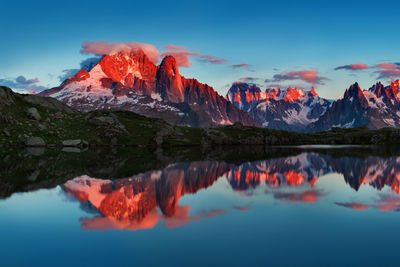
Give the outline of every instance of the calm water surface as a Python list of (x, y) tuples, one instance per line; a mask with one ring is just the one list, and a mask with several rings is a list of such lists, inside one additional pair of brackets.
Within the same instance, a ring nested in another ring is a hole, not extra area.
[(369, 266), (398, 265), (400, 210), (400, 155), (393, 149), (307, 147), (303, 148), (251, 148), (204, 152), (186, 150), (176, 151), (144, 151), (137, 149), (121, 151), (40, 151), (5, 150), (0, 153), (0, 237), (0, 265), (48, 265), (52, 266), (97, 265), (147, 265), (170, 266), (214, 265), (329, 266)]

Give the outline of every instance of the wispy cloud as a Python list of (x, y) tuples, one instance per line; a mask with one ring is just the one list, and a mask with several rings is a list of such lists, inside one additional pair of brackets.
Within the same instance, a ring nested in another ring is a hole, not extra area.
[(19, 76), (15, 78), (4, 78), (0, 79), (0, 85), (6, 86), (11, 88), (22, 93), (29, 93), (34, 94), (44, 90), (48, 88), (37, 84), (40, 82), (38, 78), (27, 79), (25, 76), (21, 75)]
[(189, 61), (191, 57), (196, 57), (199, 62), (210, 63), (219, 64), (223, 64), (227, 62), (227, 60), (210, 55), (197, 53), (195, 52), (191, 52), (189, 48), (181, 46), (171, 44), (166, 46), (163, 48), (169, 51), (167, 51), (162, 53), (160, 57), (171, 56), (175, 57), (178, 66), (183, 67), (190, 67), (193, 63)]
[(267, 79), (266, 78), (265, 83), (279, 83), (283, 81), (287, 81), (300, 80), (314, 85), (317, 84), (324, 84), (324, 81), (329, 80), (325, 77), (319, 76), (319, 75), (318, 71), (314, 70), (299, 70), (301, 71), (297, 71), (283, 72), (279, 74), (275, 74), (272, 79)]
[(82, 45), (81, 53), (88, 54), (94, 54), (99, 56), (106, 55), (122, 51), (130, 51), (140, 49), (142, 49), (152, 62), (156, 63), (159, 61), (159, 57), (160, 53), (154, 45), (150, 44), (135, 42), (128, 42), (130, 43), (121, 42), (97, 41), (85, 41)]
[(400, 65), (399, 63), (395, 63), (383, 62), (384, 63), (379, 63), (375, 65), (371, 66), (362, 63), (358, 63), (340, 66), (335, 68), (335, 70), (343, 70), (358, 71), (370, 69), (375, 69), (374, 73), (378, 74), (377, 79), (387, 79), (392, 80), (398, 78), (400, 78)]
[(375, 68), (379, 68), (379, 70), (377, 70), (374, 72), (378, 74), (378, 79), (388, 79), (392, 80), (400, 77), (400, 64), (398, 63), (380, 63), (376, 65)]
[(344, 65), (336, 67), (334, 70), (351, 70), (355, 71), (358, 70), (362, 70), (370, 68), (368, 65), (361, 63), (353, 63), (355, 64)]
[(233, 68), (246, 68), (252, 66), (246, 63), (242, 63), (240, 64), (234, 64), (230, 66)]
[(254, 83), (260, 79), (261, 78), (251, 77), (243, 77), (239, 78), (239, 80), (245, 82)]

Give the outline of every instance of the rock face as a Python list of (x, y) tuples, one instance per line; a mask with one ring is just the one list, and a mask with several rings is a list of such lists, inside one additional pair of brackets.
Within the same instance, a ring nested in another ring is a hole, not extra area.
[(319, 119), (320, 116), (326, 112), (330, 105), (330, 101), (320, 97), (318, 95), (313, 88), (309, 91), (305, 91), (301, 89), (288, 87), (285, 91), (278, 88), (269, 88), (263, 93), (260, 88), (255, 85), (239, 82), (235, 82), (228, 92), (226, 98), (236, 107), (244, 111), (248, 112), (250, 116), (258, 122), (262, 127), (276, 129), (301, 132), (306, 131), (307, 126), (311, 123)]
[(331, 108), (316, 121), (308, 126), (308, 131), (317, 131), (328, 130), (333, 127), (352, 128), (350, 127), (366, 126), (371, 129), (377, 129), (385, 127), (400, 127), (400, 106), (399, 83), (398, 80), (385, 87), (379, 82), (377, 83), (368, 90), (362, 90), (357, 83), (353, 84), (345, 92), (343, 98), (336, 101), (332, 104)]
[(257, 122), (252, 119), (247, 113), (239, 110), (215, 92), (213, 88), (194, 79), (187, 79), (180, 75), (174, 56), (166, 56), (158, 67), (150, 61), (141, 49), (130, 52), (120, 52), (104, 56), (93, 68), (82, 69), (74, 76), (66, 80), (58, 87), (41, 92), (40, 95), (54, 97), (79, 110), (84, 111), (113, 108), (129, 110), (146, 116), (162, 118), (171, 123), (199, 127), (207, 127), (219, 125), (232, 124), (239, 120), (245, 125), (258, 126)]
[(12, 104), (13, 103), (14, 103), (15, 98), (13, 93), (11, 89), (3, 86), (0, 86), (0, 108), (3, 106)]

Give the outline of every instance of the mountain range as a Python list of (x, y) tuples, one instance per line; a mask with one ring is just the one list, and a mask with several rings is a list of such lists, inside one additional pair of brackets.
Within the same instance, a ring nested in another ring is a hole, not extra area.
[(236, 107), (248, 113), (263, 127), (292, 131), (305, 131), (307, 126), (311, 123), (317, 121), (327, 110), (331, 104), (329, 100), (319, 97), (313, 88), (309, 91), (305, 91), (299, 88), (288, 87), (285, 91), (278, 88), (269, 88), (262, 92), (260, 88), (253, 84), (235, 82), (229, 90), (226, 97)]
[(58, 87), (43, 91), (39, 95), (54, 97), (81, 111), (88, 111), (100, 109), (126, 109), (147, 116), (161, 118), (171, 123), (197, 127), (207, 127), (230, 124), (240, 121), (243, 125), (252, 126), (258, 126), (258, 123), (245, 112), (238, 109), (215, 91), (213, 88), (194, 79), (188, 79), (180, 75), (175, 58), (171, 56), (166, 56), (158, 67), (151, 61), (142, 50), (138, 49), (130, 52), (119, 52), (102, 57), (98, 63), (82, 69), (75, 75), (67, 79)]
[(362, 90), (356, 82), (345, 91), (343, 98), (334, 101), (320, 97), (313, 88), (309, 91), (294, 87), (284, 88), (267, 88), (264, 92), (255, 84), (237, 82), (233, 83), (226, 96), (222, 97), (211, 86), (199, 82), (195, 79), (188, 79), (180, 75), (174, 56), (166, 56), (159, 65), (154, 64), (140, 48), (129, 52), (118, 52), (103, 56), (98, 62), (82, 68), (78, 73), (62, 82), (60, 86), (43, 91), (39, 95), (53, 97), (81, 111), (91, 111), (101, 109), (126, 109), (150, 117), (165, 119), (168, 123), (196, 127), (210, 127), (233, 124), (239, 122), (246, 126), (252, 126), (300, 132), (313, 132), (329, 130), (334, 127), (349, 128), (363, 126), (373, 129), (388, 127), (400, 127), (400, 106), (399, 81), (395, 81), (386, 86), (379, 82), (367, 90)]

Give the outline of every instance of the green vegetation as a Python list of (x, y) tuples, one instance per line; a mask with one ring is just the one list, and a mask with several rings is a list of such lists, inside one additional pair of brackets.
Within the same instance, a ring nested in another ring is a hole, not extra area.
[(162, 120), (142, 116), (129, 111), (115, 110), (102, 110), (85, 113), (76, 111), (64, 104), (52, 98), (18, 94), (13, 92), (8, 88), (0, 86), (0, 146), (74, 146), (78, 147), (93, 146), (143, 146), (158, 147), (195, 146), (210, 147), (232, 145), (294, 145), (317, 144), (356, 144), (360, 145), (379, 144), (400, 144), (400, 130), (388, 128), (377, 130), (370, 130), (364, 127), (348, 129), (334, 128), (329, 131), (307, 134), (243, 126), (239, 122), (233, 125), (213, 128), (195, 128), (171, 125)]

